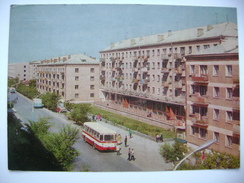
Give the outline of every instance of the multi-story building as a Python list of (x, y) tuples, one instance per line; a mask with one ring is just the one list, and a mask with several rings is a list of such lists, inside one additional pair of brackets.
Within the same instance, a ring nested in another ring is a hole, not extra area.
[(210, 147), (217, 151), (224, 152), (235, 155), (239, 155), (240, 151), (239, 147), (240, 137), (240, 120), (239, 87), (239, 71), (238, 46), (237, 39), (233, 38), (229, 38), (221, 41), (222, 43), (214, 47), (195, 54), (186, 56), (187, 61), (186, 64), (186, 70), (187, 92), (186, 97), (187, 101), (186, 120), (187, 127), (186, 128), (186, 139), (189, 144), (193, 144), (198, 146), (211, 139), (215, 139), (217, 141)]
[(186, 114), (186, 56), (196, 54), (202, 51), (216, 46), (222, 44), (223, 40), (231, 37), (237, 39), (237, 28), (236, 24), (227, 22), (228, 23), (217, 24), (177, 31), (169, 31), (165, 33), (154, 35), (123, 40), (119, 42), (111, 44), (108, 48), (100, 52), (100, 62), (101, 66), (100, 77), (100, 85), (106, 102), (101, 102), (97, 104), (112, 110), (114, 109), (135, 117), (143, 121), (166, 128), (170, 128), (174, 127), (184, 129), (186, 120), (185, 118)]
[(73, 55), (63, 56), (47, 59), (49, 60), (41, 60), (37, 67), (37, 88), (41, 93), (50, 92), (55, 93), (61, 96), (63, 100), (68, 101), (66, 100), (71, 100), (74, 102), (93, 102), (99, 100), (99, 79), (97, 78), (99, 75), (99, 61), (91, 57), (86, 56), (82, 54), (75, 54)]
[(12, 64), (8, 64), (8, 77), (13, 78), (18, 78), (20, 82), (21, 81), (28, 81), (30, 79), (29, 74), (29, 63), (10, 63)]
[(35, 79), (37, 79), (37, 67), (39, 63), (40, 65), (40, 61), (33, 61), (29, 62), (29, 76), (30, 80)]

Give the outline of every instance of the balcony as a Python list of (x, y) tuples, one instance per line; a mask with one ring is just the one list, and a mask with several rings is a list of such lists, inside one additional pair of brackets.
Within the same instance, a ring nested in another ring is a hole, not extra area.
[(140, 82), (142, 84), (147, 85), (149, 81), (150, 83), (150, 80), (148, 79), (141, 79)]
[(105, 62), (105, 58), (100, 58), (100, 62)]
[(207, 127), (208, 127), (209, 123), (208, 122), (208, 118), (205, 116), (201, 116), (201, 119), (192, 119), (192, 122), (194, 126)]
[(169, 56), (166, 54), (162, 54), (161, 57), (162, 60), (169, 60)]
[(182, 88), (182, 82), (179, 81), (177, 82), (174, 83), (175, 88)]
[(202, 76), (197, 76), (193, 75), (192, 77), (192, 81), (197, 82), (208, 82), (208, 75), (204, 74), (200, 75)]
[(149, 68), (147, 67), (143, 67), (142, 69), (141, 67), (141, 72), (148, 72)]
[(179, 53), (174, 53), (174, 59), (181, 59), (182, 57), (183, 56)]
[(139, 69), (137, 68), (132, 68), (133, 73), (134, 72), (138, 72)]
[(104, 75), (100, 75), (100, 80), (105, 80), (105, 76)]
[(168, 68), (162, 68), (161, 73), (169, 73), (170, 71), (169, 72)]
[(191, 97), (191, 101), (197, 104), (205, 105), (209, 105), (207, 104), (209, 103), (208, 96), (204, 95), (206, 96), (202, 95), (203, 96), (198, 96), (198, 94), (193, 94), (188, 96)]
[(137, 84), (139, 83), (139, 80), (134, 78), (132, 79), (132, 83)]
[(115, 60), (116, 62), (116, 58), (114, 57), (110, 57), (110, 61), (114, 62)]

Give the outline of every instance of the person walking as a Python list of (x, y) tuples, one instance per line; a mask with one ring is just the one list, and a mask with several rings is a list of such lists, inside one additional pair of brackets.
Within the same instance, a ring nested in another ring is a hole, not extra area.
[(129, 147), (128, 152), (128, 159), (126, 159), (130, 161), (131, 159), (131, 151)]
[(125, 147), (127, 147), (127, 136), (125, 136), (124, 143), (125, 143)]
[(133, 148), (131, 151), (131, 160), (135, 161), (134, 150)]
[(130, 128), (129, 133), (129, 137), (132, 138), (132, 130)]

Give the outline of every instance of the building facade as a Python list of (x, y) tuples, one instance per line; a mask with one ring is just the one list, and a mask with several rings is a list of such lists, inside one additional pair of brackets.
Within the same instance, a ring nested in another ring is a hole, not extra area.
[(238, 44), (236, 39), (226, 39), (228, 40), (223, 40), (221, 44), (215, 47), (194, 55), (190, 55), (186, 56), (187, 61), (186, 66), (187, 93), (186, 97), (187, 101), (186, 120), (187, 127), (186, 128), (186, 138), (187, 142), (198, 146), (211, 139), (215, 139), (216, 142), (211, 146), (214, 150), (235, 155), (239, 155), (240, 151), (240, 121), (239, 76)]
[[(140, 118), (140, 120), (148, 123), (166, 128), (174, 128), (184, 130), (183, 138), (185, 138), (187, 130), (184, 129), (188, 126), (186, 124), (189, 120), (188, 104), (190, 99), (187, 89), (189, 86), (188, 80), (192, 81), (187, 72), (189, 66), (187, 58), (191, 58), (190, 55), (196, 55), (203, 52), (217, 47), (224, 44), (225, 40), (231, 39), (238, 40), (237, 28), (236, 24), (227, 22), (221, 24), (211, 25), (178, 31), (173, 32), (169, 31), (166, 33), (130, 39), (111, 44), (108, 48), (100, 52), (100, 86), (104, 95), (104, 101), (97, 104), (105, 108), (112, 110), (120, 111), (132, 117)], [(238, 60), (236, 59), (234, 68), (238, 70)], [(195, 63), (202, 65), (207, 65), (198, 62), (206, 62), (204, 59)], [(192, 144), (199, 145), (200, 141), (196, 143), (192, 141)], [(205, 66), (199, 69), (205, 70)], [(232, 81), (226, 80), (227, 83)], [(225, 83), (225, 79), (221, 82)]]
[(30, 78), (29, 69), (30, 71), (29, 64), (30, 63), (10, 63), (12, 64), (8, 64), (8, 77), (13, 78), (18, 78), (20, 82), (21, 81), (28, 81)]
[(93, 58), (80, 54), (76, 54), (72, 55), (65, 56), (52, 58), (48, 60), (42, 60), (37, 66), (37, 88), (41, 93), (50, 92), (55, 93), (61, 96), (63, 100), (67, 101), (80, 102), (93, 102), (99, 100), (99, 79), (97, 78), (99, 75), (99, 61)]

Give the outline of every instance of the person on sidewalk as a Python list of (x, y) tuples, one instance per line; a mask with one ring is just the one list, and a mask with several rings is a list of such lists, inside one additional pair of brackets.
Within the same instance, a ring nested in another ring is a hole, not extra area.
[(127, 147), (127, 136), (125, 136), (124, 143), (125, 143), (125, 147)]
[(131, 151), (131, 160), (135, 161), (134, 150), (133, 148)]
[(129, 137), (132, 138), (132, 130), (130, 128), (129, 133)]
[(131, 159), (131, 151), (129, 147), (128, 152), (128, 159), (126, 159), (130, 161)]

